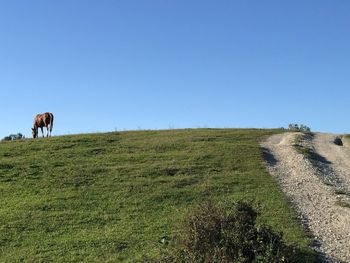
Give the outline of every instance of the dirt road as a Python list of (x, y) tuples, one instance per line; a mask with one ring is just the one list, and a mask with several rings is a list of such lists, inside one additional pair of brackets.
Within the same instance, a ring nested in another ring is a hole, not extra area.
[(316, 242), (315, 249), (322, 255), (324, 262), (350, 262), (350, 208), (345, 206), (350, 203), (350, 147), (344, 146), (339, 146), (334, 144), (335, 135), (329, 134), (316, 134), (313, 136), (306, 137), (299, 143), (309, 149), (313, 154), (311, 159), (300, 153), (294, 147), (296, 140), (297, 133), (285, 133), (272, 136), (262, 143), (262, 147), (265, 149), (267, 161), (267, 167), (270, 173), (276, 177), (280, 184), (282, 189), (295, 207), (303, 223), (310, 229), (314, 236)]

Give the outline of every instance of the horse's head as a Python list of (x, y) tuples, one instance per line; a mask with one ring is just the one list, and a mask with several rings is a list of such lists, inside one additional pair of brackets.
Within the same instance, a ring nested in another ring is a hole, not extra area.
[(34, 128), (32, 128), (32, 134), (33, 138), (37, 138), (38, 134), (38, 130)]

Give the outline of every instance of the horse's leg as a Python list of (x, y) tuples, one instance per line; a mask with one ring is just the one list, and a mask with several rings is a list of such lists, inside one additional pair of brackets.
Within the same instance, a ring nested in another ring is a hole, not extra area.
[(47, 128), (47, 136), (45, 137), (49, 137), (49, 126), (45, 127)]
[(43, 138), (44, 138), (44, 134), (43, 127), (39, 127), (41, 128)]

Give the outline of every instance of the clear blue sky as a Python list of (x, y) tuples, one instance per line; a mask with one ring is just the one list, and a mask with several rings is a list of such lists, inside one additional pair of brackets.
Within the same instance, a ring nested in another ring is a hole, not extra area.
[(22, 132), (29, 137), (35, 113), (50, 111), (55, 114), (54, 135), (62, 134), (130, 129), (159, 129), (193, 127), (280, 127), (292, 122), (308, 124), (313, 130), (345, 133), (350, 133), (349, 109), (350, 81), (350, 1), (346, 0), (271, 1), (229, 0), (210, 1), (202, 0), (142, 0), (103, 0), (17, 1), (0, 1), (0, 137), (13, 133)]

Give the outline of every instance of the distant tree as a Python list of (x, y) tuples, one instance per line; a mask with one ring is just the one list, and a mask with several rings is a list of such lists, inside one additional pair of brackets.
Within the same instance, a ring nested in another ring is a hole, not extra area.
[(25, 137), (22, 133), (19, 133), (15, 134), (10, 134), (10, 135), (3, 138), (2, 141), (9, 141), (18, 140), (25, 139)]
[(288, 125), (288, 129), (294, 131), (306, 132), (310, 132), (311, 131), (310, 127), (307, 126), (303, 124), (297, 125), (299, 124), (292, 124), (294, 123)]
[(300, 131), (305, 132), (310, 132), (311, 131), (310, 127), (309, 127), (305, 125), (301, 124), (299, 128), (300, 128)]
[(299, 130), (299, 128), (298, 124), (289, 124), (288, 127), (289, 130)]

